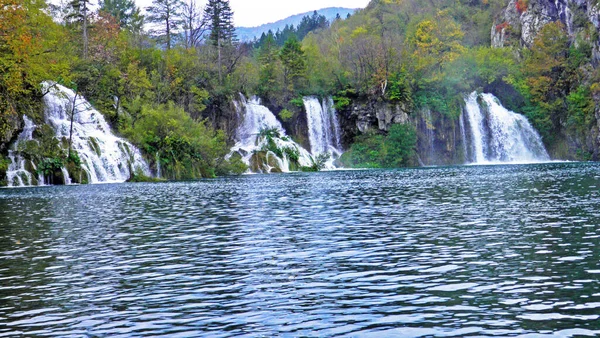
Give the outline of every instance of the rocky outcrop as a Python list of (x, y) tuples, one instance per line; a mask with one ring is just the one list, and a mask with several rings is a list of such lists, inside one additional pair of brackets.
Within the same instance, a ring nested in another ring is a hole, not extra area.
[(393, 124), (410, 124), (414, 126), (417, 132), (417, 150), (418, 160), (421, 165), (436, 165), (459, 164), (466, 162), (463, 153), (456, 149), (462, 149), (462, 142), (458, 125), (458, 120), (436, 112), (425, 109), (417, 112), (411, 111), (405, 106), (387, 102), (365, 99), (356, 99), (351, 105), (339, 112), (342, 134), (342, 141), (344, 148), (348, 148), (356, 136), (370, 131), (386, 133)]
[(3, 124), (2, 132), (0, 135), (0, 152), (5, 153), (9, 144), (13, 141), (22, 129), (23, 127), (23, 122), (19, 114), (11, 114), (1, 119), (0, 124)]
[[(508, 5), (493, 26), (491, 33), (493, 47), (502, 47), (512, 45), (519, 45), (527, 47), (531, 47), (539, 31), (548, 23), (558, 21), (564, 24), (570, 37), (574, 40), (578, 34), (587, 28), (588, 24), (593, 26), (596, 30), (600, 30), (600, 4), (595, 0), (509, 0)], [(591, 41), (595, 48), (596, 60), (600, 60), (600, 46), (597, 41)]]

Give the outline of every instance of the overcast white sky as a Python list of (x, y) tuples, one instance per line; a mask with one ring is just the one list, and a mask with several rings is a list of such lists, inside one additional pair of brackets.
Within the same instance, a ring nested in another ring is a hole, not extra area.
[[(230, 0), (230, 4), (235, 16), (234, 18), (236, 26), (251, 27), (277, 21), (288, 17), (292, 15), (329, 7), (364, 8), (369, 2), (369, 0)], [(150, 5), (153, 0), (135, 0), (139, 7), (144, 8)], [(203, 6), (206, 1), (199, 0)]]

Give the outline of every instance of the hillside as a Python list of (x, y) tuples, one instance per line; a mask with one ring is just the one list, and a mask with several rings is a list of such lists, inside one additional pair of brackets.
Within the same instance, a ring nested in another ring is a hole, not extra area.
[[(270, 30), (274, 32), (284, 29), (286, 25), (292, 25), (297, 26), (301, 22), (303, 17), (312, 15), (314, 12), (307, 12), (288, 17), (288, 18), (272, 23), (265, 24), (257, 27), (238, 27), (236, 31), (240, 41), (251, 41), (259, 37), (264, 33), (266, 33)], [(334, 7), (328, 8), (317, 10), (317, 13), (326, 17), (330, 22), (334, 20), (338, 13), (342, 18), (346, 18), (348, 14), (354, 13), (357, 9)]]

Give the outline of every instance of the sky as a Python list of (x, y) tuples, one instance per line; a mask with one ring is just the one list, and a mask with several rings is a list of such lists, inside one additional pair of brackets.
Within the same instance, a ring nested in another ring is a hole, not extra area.
[[(230, 0), (230, 5), (234, 13), (234, 25), (242, 27), (252, 27), (281, 20), (293, 15), (329, 7), (362, 8), (366, 7), (370, 0)], [(135, 0), (139, 7), (144, 8), (151, 5), (152, 0)], [(200, 0), (203, 6), (206, 1)]]

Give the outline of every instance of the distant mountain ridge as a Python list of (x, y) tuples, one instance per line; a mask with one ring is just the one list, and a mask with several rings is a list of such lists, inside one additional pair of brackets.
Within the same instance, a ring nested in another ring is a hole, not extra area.
[[(240, 41), (251, 41), (259, 38), (263, 33), (267, 33), (270, 29), (274, 34), (278, 30), (283, 30), (287, 24), (297, 26), (302, 21), (303, 17), (312, 15), (314, 11), (311, 11), (291, 16), (285, 19), (255, 27), (239, 27), (235, 30)], [(334, 20), (338, 13), (343, 19), (349, 14), (353, 14), (357, 9), (337, 7), (331, 7), (317, 10), (318, 15), (324, 15), (330, 22)]]

